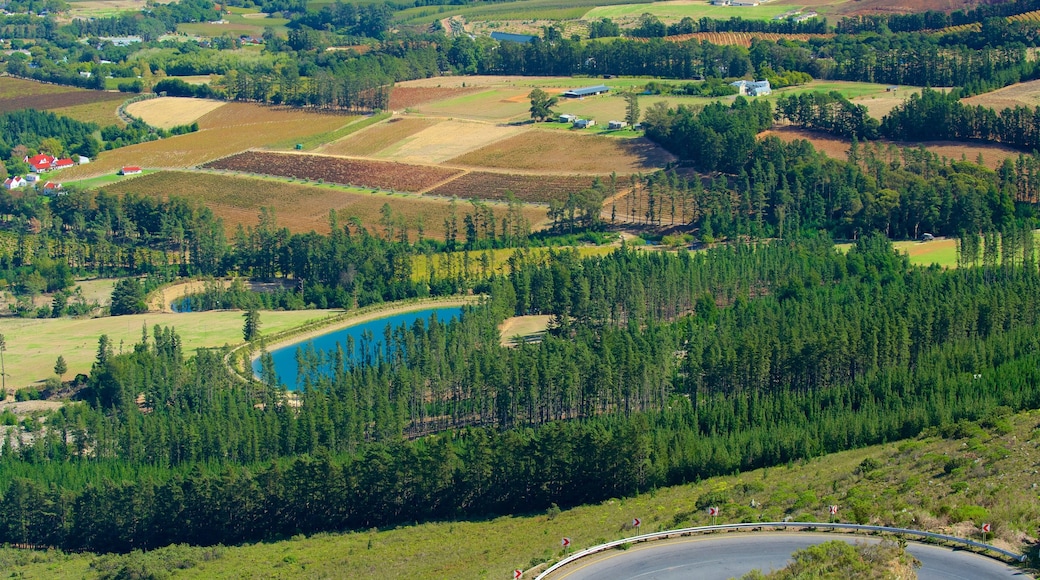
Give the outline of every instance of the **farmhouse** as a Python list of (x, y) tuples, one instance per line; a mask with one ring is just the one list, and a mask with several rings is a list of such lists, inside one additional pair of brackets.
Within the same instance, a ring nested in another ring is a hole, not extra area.
[(119, 174), (124, 176), (131, 175), (142, 174), (142, 169), (137, 166), (123, 166), (119, 172)]
[(3, 186), (5, 189), (12, 190), (18, 188), (27, 186), (28, 184), (25, 179), (19, 176), (14, 176), (9, 178), (8, 178), (3, 182)]
[(32, 171), (38, 173), (44, 172), (50, 170), (56, 160), (56, 158), (46, 154), (39, 154), (31, 157), (27, 156), (22, 160), (29, 164)]
[(55, 161), (52, 165), (52, 169), (63, 169), (73, 167), (76, 163), (70, 158), (63, 158)]
[(44, 184), (43, 188), (43, 192), (48, 195), (53, 195), (58, 193), (64, 189), (61, 183), (53, 182), (49, 181)]
[(590, 127), (595, 126), (596, 122), (592, 119), (576, 119), (573, 123), (573, 128), (581, 129), (585, 129)]
[(559, 117), (559, 121), (563, 123), (573, 123), (578, 117), (572, 114), (561, 114)]
[(27, 174), (24, 178), (27, 183), (30, 184), (36, 183), (40, 179), (39, 175), (38, 175), (34, 173), (29, 173), (31, 174)]
[(580, 98), (607, 93), (611, 89), (604, 85), (596, 85), (577, 89), (573, 89), (562, 93), (563, 96), (569, 98)]
[(753, 97), (767, 95), (771, 94), (771, 88), (768, 80), (758, 81), (746, 81), (742, 80), (731, 83), (730, 84), (738, 89), (740, 95), (749, 96)]
[(529, 35), (509, 33), (499, 32), (492, 32), (490, 36), (492, 39), (500, 41), (511, 42), (526, 44), (532, 42), (535, 36)]
[(616, 130), (623, 129), (628, 124), (623, 121), (612, 120), (608, 122), (608, 129), (612, 130)]
[(819, 15), (814, 11), (810, 11), (800, 15), (793, 18), (793, 22), (803, 22), (816, 17)]

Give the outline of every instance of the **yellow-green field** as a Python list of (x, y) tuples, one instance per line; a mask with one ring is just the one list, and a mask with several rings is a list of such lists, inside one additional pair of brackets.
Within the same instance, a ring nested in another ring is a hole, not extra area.
[[(560, 537), (571, 537), (573, 550), (646, 532), (710, 524), (706, 510), (696, 508), (698, 498), (711, 492), (722, 498), (720, 523), (784, 520), (828, 521), (827, 505), (840, 505), (840, 521), (853, 521), (855, 511), (866, 522), (948, 533), (981, 539), (980, 521), (962, 521), (963, 513), (980, 512), (994, 528), (988, 542), (1013, 551), (1028, 550), (1036, 563), (1036, 523), (1040, 518), (1040, 498), (1031, 487), (1040, 446), (1039, 411), (1008, 417), (1001, 432), (973, 427), (963, 439), (927, 437), (839, 453), (792, 464), (682, 485), (559, 512), (471, 521), (440, 522), (382, 530), (370, 530), (224, 548), (173, 547), (121, 557), (134, 570), (146, 567), (180, 578), (328, 578), (438, 580), (448, 579), (489, 580), (506, 579), (518, 567), (530, 579), (548, 562), (561, 558)], [(89, 567), (98, 556), (21, 551), (0, 548), (0, 561), (11, 575), (21, 578), (94, 578), (99, 573)], [(636, 516), (644, 522), (638, 533), (626, 525)], [(947, 464), (969, 464), (946, 473)]]
[[(432, 268), (439, 273), (446, 271), (448, 267), (448, 260), (454, 260), (453, 268), (462, 269), (468, 259), (470, 272), (474, 274), (481, 273), (483, 267), (482, 262), (486, 253), (488, 260), (489, 272), (496, 274), (508, 274), (508, 259), (520, 250), (514, 249), (496, 249), (483, 251), (458, 252), (452, 255), (442, 253), (432, 254)], [(428, 280), (431, 263), (426, 256), (421, 254), (413, 257), (412, 268), (413, 272), (412, 277), (415, 281)], [(611, 246), (580, 246), (575, 248), (581, 257), (608, 255), (618, 248)], [(542, 247), (537, 247), (527, 250), (534, 259), (542, 259), (548, 255), (550, 249)], [(556, 247), (555, 251), (563, 251)]]
[(771, 3), (745, 7), (714, 6), (705, 0), (690, 1), (686, 0), (670, 0), (644, 4), (624, 4), (612, 6), (602, 6), (591, 9), (584, 16), (584, 20), (597, 20), (604, 18), (622, 21), (640, 18), (643, 13), (650, 13), (665, 22), (677, 21), (690, 16), (694, 21), (704, 18), (727, 20), (734, 17), (738, 17), (748, 20), (768, 20), (780, 14), (793, 10), (802, 9), (800, 5)]
[(276, 33), (285, 34), (287, 30), (285, 26), (289, 21), (283, 18), (273, 18), (254, 9), (248, 9), (236, 7), (229, 7), (231, 14), (223, 13), (221, 23), (202, 22), (192, 23), (182, 23), (177, 25), (178, 32), (205, 37), (218, 37), (226, 34), (236, 37), (246, 35), (260, 38), (264, 31), (265, 27), (272, 27)]
[[(171, 326), (182, 336), (185, 354), (190, 354), (198, 347), (215, 347), (242, 342), (243, 317), (239, 310), (180, 314), (158, 313), (89, 319), (13, 319), (7, 318), (0, 320), (0, 334), (4, 335), (7, 346), (5, 357), (8, 388), (18, 388), (53, 376), (53, 367), (58, 354), (66, 359), (68, 366), (67, 379), (78, 373), (87, 373), (96, 356), (98, 338), (103, 334), (107, 334), (117, 349), (129, 350), (140, 340), (142, 325), (146, 325), (150, 336), (154, 325)], [(289, 329), (337, 313), (332, 310), (308, 310), (304, 311), (265, 311), (261, 313), (262, 334), (269, 334)]]

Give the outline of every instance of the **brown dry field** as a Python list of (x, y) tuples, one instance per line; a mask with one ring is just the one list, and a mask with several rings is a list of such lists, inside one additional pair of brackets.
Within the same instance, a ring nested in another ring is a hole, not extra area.
[(518, 336), (523, 337), (534, 337), (545, 332), (548, 327), (551, 316), (547, 315), (528, 315), (508, 318), (499, 325), (500, 337), (500, 342), (502, 346), (516, 346), (519, 342), (513, 339)]
[(95, 123), (102, 127), (112, 125), (125, 126), (125, 122), (118, 116), (117, 111), (119, 105), (118, 101), (111, 100), (54, 109), (49, 109), (53, 113), (71, 118), (82, 122)]
[(590, 135), (579, 135), (555, 131), (545, 131), (533, 130), (495, 143), (453, 159), (449, 163), (468, 166), (506, 169), (607, 175), (613, 172), (624, 174), (655, 170), (676, 159), (660, 147), (643, 138), (631, 139), (620, 139)]
[[(973, 144), (951, 141), (933, 141), (917, 143), (878, 141), (882, 146), (891, 144), (901, 147), (915, 148), (922, 145), (928, 150), (940, 156), (953, 160), (965, 159), (974, 163), (981, 152), (985, 166), (996, 169), (1007, 158), (1017, 158), (1021, 152), (1011, 148), (993, 144)], [(800, 139), (808, 140), (817, 150), (835, 159), (846, 159), (850, 143), (845, 140), (823, 133), (808, 131), (792, 127), (779, 127), (763, 132), (759, 136), (775, 135), (785, 141)]]
[(570, 80), (566, 77), (550, 76), (522, 76), (474, 75), (472, 76), (452, 76), (434, 77), (401, 82), (395, 84), (395, 88), (406, 87), (432, 87), (465, 88), (475, 87), (480, 88), (490, 88), (510, 85), (533, 86), (539, 81), (555, 81), (566, 82)]
[(467, 87), (409, 86), (395, 85), (391, 93), (389, 108), (394, 111), (402, 111), (407, 108), (427, 103), (461, 96), (479, 90), (475, 87), (471, 87), (467, 82)]
[[(449, 214), (449, 200), (399, 194), (371, 194), (348, 191), (337, 187), (296, 184), (281, 180), (251, 178), (195, 172), (168, 171), (143, 176), (136, 179), (107, 186), (106, 191), (119, 194), (132, 192), (164, 199), (172, 195), (194, 200), (210, 208), (216, 216), (224, 220), (226, 230), (230, 233), (238, 226), (257, 226), (260, 206), (273, 209), (279, 225), (286, 227), (293, 233), (310, 232), (329, 233), (328, 215), (334, 209), (341, 223), (354, 216), (372, 233), (382, 233), (380, 209), (388, 203), (396, 214), (403, 215), (409, 225), (411, 239), (415, 240), (417, 222), (422, 215), (426, 238), (444, 239), (444, 220)], [(526, 206), (523, 213), (534, 225), (546, 220), (546, 211), (544, 207)], [(506, 205), (495, 205), (494, 210), (500, 218), (505, 216)], [(467, 206), (460, 204), (460, 213), (465, 213)]]
[(1000, 111), (1006, 108), (1013, 108), (1017, 106), (1026, 106), (1032, 108), (1040, 106), (1040, 79), (1009, 86), (995, 91), (962, 99), (964, 103), (972, 105), (979, 105)]
[(908, 93), (905, 97), (901, 96), (883, 97), (868, 97), (851, 99), (855, 104), (865, 106), (870, 116), (880, 120), (889, 113), (893, 109), (903, 103), (909, 95)]
[(126, 94), (102, 91), (96, 91), (67, 87), (61, 87), (6, 77), (0, 77), (0, 113), (31, 108), (38, 110), (47, 110), (77, 106), (101, 102), (111, 103), (114, 108), (126, 98)]
[(403, 139), (397, 144), (380, 152), (379, 157), (407, 163), (434, 164), (444, 162), (473, 150), (513, 136), (527, 130), (522, 127), (497, 125), (474, 121), (448, 120)]
[(126, 109), (129, 114), (142, 119), (150, 125), (166, 129), (181, 125), (189, 125), (209, 113), (226, 104), (224, 101), (178, 97), (161, 97), (140, 101), (129, 105)]
[(228, 103), (199, 119), (200, 131), (192, 133), (103, 152), (90, 165), (82, 165), (63, 171), (62, 179), (78, 179), (113, 173), (126, 165), (136, 165), (146, 168), (182, 169), (195, 166), (253, 148), (274, 144), (336, 129), (350, 122), (354, 117), (303, 110), (293, 110), (262, 106), (248, 103)]
[(437, 124), (440, 120), (423, 118), (393, 117), (385, 122), (377, 124), (322, 147), (318, 148), (316, 152), (334, 155), (373, 155), (399, 141), (431, 127)]
[(323, 155), (249, 151), (204, 165), (208, 168), (238, 172), (301, 179), (310, 181), (378, 189), (393, 192), (421, 192), (463, 172), (459, 169), (422, 165), (415, 165), (366, 159), (338, 157)]

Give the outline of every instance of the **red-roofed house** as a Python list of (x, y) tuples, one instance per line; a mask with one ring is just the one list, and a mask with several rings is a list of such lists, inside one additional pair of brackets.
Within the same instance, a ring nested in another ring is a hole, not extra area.
[(43, 189), (44, 194), (54, 194), (59, 192), (64, 189), (61, 183), (48, 181), (44, 184)]
[(70, 158), (56, 159), (52, 165), (52, 169), (63, 169), (73, 167), (76, 163)]
[(39, 173), (51, 170), (56, 160), (57, 159), (46, 154), (39, 154), (31, 157), (26, 156), (23, 160), (30, 165), (32, 171)]
[(26, 181), (22, 177), (18, 176), (15, 176), (8, 178), (3, 182), (3, 186), (5, 189), (12, 190), (17, 188), (24, 187), (28, 185)]
[(142, 173), (142, 169), (137, 166), (123, 166), (119, 173), (121, 175), (133, 175)]

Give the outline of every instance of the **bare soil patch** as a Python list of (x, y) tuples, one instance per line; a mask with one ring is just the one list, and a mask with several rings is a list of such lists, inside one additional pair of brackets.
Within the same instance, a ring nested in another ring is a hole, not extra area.
[(227, 104), (223, 101), (180, 97), (161, 97), (136, 102), (126, 107), (128, 113), (143, 120), (150, 125), (166, 129), (181, 125), (187, 125), (193, 123), (203, 116)]
[(1034, 108), (1040, 105), (1040, 80), (1015, 84), (998, 90), (962, 99), (964, 103), (972, 105), (979, 105), (1000, 111), (1006, 108), (1013, 108), (1017, 106), (1023, 106)]
[[(348, 191), (336, 187), (289, 183), (279, 180), (183, 171), (166, 171), (147, 175), (106, 187), (106, 191), (118, 194), (134, 193), (163, 199), (175, 196), (196, 200), (212, 210), (216, 216), (224, 220), (226, 231), (231, 232), (239, 225), (246, 227), (256, 226), (261, 206), (273, 209), (279, 226), (284, 226), (294, 233), (316, 232), (329, 233), (329, 211), (335, 211), (341, 224), (354, 216), (371, 232), (381, 232), (380, 218), (383, 205), (389, 204), (394, 213), (403, 217), (414, 241), (418, 222), (422, 221), (426, 238), (443, 239), (445, 218), (449, 215), (449, 200), (408, 195), (372, 194)], [(528, 206), (522, 210), (533, 225), (545, 221), (545, 207)], [(507, 207), (503, 205), (492, 208), (499, 218), (504, 217)]]
[[(974, 163), (981, 152), (984, 165), (991, 168), (997, 168), (1006, 158), (1017, 158), (1020, 152), (1011, 148), (995, 144), (970, 143), (951, 141), (931, 141), (918, 143), (879, 141), (883, 146), (894, 145), (901, 148), (916, 148), (922, 145), (929, 151), (952, 160), (965, 159)], [(787, 142), (797, 139), (807, 140), (818, 150), (835, 159), (846, 159), (850, 142), (827, 134), (809, 131), (793, 127), (779, 127), (759, 134), (760, 138), (770, 135), (774, 135)]]
[(343, 158), (319, 155), (260, 152), (252, 151), (226, 158), (206, 165), (207, 168), (237, 171), (302, 179), (396, 191), (417, 192), (460, 173), (458, 170), (433, 167), (408, 165), (399, 163)]
[(572, 172), (606, 175), (613, 172), (632, 173), (660, 168), (676, 159), (671, 154), (645, 138), (625, 139), (551, 131), (529, 131), (452, 159), (449, 163), (461, 165), (507, 169)]
[(68, 180), (115, 173), (122, 166), (135, 165), (147, 168), (180, 169), (192, 167), (253, 148), (261, 147), (334, 130), (352, 121), (356, 117), (305, 110), (295, 110), (244, 103), (227, 103), (198, 119), (201, 131), (103, 152), (89, 164), (62, 171), (62, 178)]
[(501, 341), (501, 346), (515, 346), (520, 342), (514, 339), (519, 336), (526, 341), (540, 337), (547, 329), (551, 316), (547, 315), (529, 315), (509, 318), (502, 322), (499, 326)]
[(526, 202), (544, 203), (556, 199), (567, 199), (568, 195), (591, 187), (595, 177), (586, 175), (559, 175), (515, 174), (484, 172), (470, 172), (428, 191), (429, 195), (470, 199), (505, 200), (511, 191), (519, 200)]
[(457, 120), (449, 120), (430, 127), (404, 139), (394, 146), (380, 152), (380, 157), (408, 163), (434, 164), (443, 162), (478, 148), (518, 134), (528, 130), (524, 127), (496, 125), (480, 122), (473, 122)]
[(403, 86), (399, 84), (392, 89), (389, 106), (391, 110), (398, 111), (435, 101), (461, 96), (480, 90), (474, 86), (461, 87), (451, 86), (442, 87), (436, 86)]
[(353, 155), (360, 156), (373, 155), (399, 141), (436, 125), (440, 120), (433, 119), (410, 117), (394, 117), (383, 123), (382, 122), (318, 149), (322, 153), (334, 155)]

